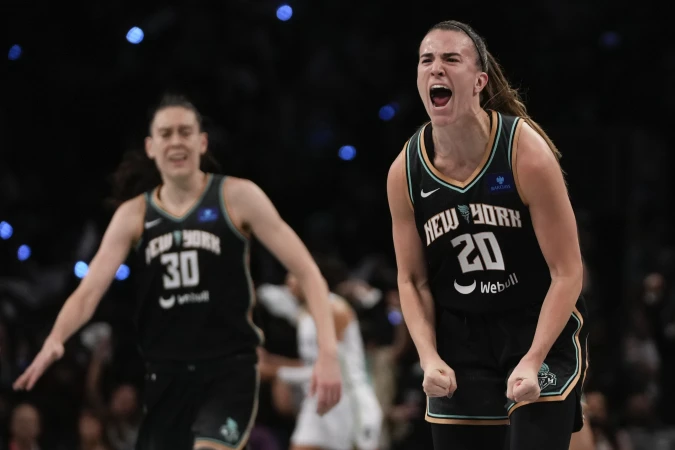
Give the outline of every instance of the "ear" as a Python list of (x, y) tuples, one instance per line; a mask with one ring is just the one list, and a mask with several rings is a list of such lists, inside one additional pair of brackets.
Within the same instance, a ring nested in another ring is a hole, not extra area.
[(145, 138), (145, 150), (146, 154), (150, 159), (154, 159), (154, 156), (152, 150), (152, 137), (149, 136)]
[(480, 72), (477, 77), (476, 80), (474, 88), (474, 92), (475, 94), (479, 94), (486, 86), (488, 82), (488, 77), (487, 73), (483, 72)]
[(208, 135), (205, 131), (200, 134), (200, 146), (199, 151), (202, 156), (206, 151), (208, 147)]

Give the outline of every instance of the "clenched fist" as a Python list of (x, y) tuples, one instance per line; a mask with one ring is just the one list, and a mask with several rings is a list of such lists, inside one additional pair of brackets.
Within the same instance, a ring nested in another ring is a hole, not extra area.
[(513, 371), (507, 382), (507, 397), (515, 402), (532, 402), (537, 400), (540, 395), (540, 388), (538, 380), (538, 371), (541, 364), (532, 362), (525, 358), (523, 358)]
[(457, 384), (454, 371), (439, 357), (435, 357), (432, 361), (426, 362), (423, 368), (424, 374), (423, 388), (428, 397), (442, 397), (446, 396), (451, 397), (457, 388)]

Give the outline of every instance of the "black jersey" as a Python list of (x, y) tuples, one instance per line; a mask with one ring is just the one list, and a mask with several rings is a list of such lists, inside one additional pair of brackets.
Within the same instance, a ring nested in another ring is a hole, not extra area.
[(153, 197), (154, 190), (146, 193), (146, 211), (142, 238), (137, 248), (138, 264), (140, 271), (137, 277), (138, 301), (137, 322), (141, 351), (147, 359), (187, 361), (246, 353), (255, 354), (256, 347), (263, 340), (260, 331), (254, 326), (251, 316), (254, 298), (253, 286), (249, 271), (249, 241), (234, 225), (229, 218), (223, 195), (224, 176), (208, 174), (206, 186), (201, 197), (190, 210), (181, 217), (172, 216), (156, 204)]
[(511, 309), (543, 302), (551, 283), (550, 273), (537, 241), (528, 209), (522, 201), (517, 190), (512, 165), (514, 140), (517, 136), (522, 119), (491, 112), (491, 130), (489, 143), (483, 160), (472, 176), (464, 182), (452, 180), (440, 173), (433, 165), (432, 124), (426, 124), (411, 137), (405, 148), (408, 194), (412, 203), (418, 232), (423, 245), (431, 291), (436, 303), (442, 308), (479, 313)]

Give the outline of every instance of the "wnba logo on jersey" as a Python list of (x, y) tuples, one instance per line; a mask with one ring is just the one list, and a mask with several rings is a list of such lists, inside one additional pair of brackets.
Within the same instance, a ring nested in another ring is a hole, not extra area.
[(557, 377), (554, 373), (550, 372), (549, 366), (544, 362), (538, 372), (538, 378), (540, 389), (542, 390), (550, 386), (555, 386), (557, 383)]

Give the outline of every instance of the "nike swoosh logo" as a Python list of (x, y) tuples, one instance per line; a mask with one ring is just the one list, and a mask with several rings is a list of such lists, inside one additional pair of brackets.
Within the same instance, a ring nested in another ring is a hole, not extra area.
[(421, 197), (424, 198), (428, 197), (429, 196), (441, 188), (437, 188), (437, 189), (427, 192), (423, 192), (425, 191), (421, 190)]
[(162, 219), (163, 218), (159, 218), (152, 221), (146, 222), (145, 223), (145, 227), (146, 229), (151, 228), (160, 223)]
[(475, 290), (476, 286), (476, 280), (474, 280), (472, 284), (468, 286), (465, 286), (458, 284), (456, 280), (454, 282), (454, 286), (457, 291), (462, 294), (466, 295), (471, 293)]

